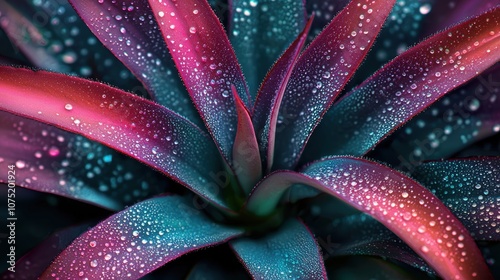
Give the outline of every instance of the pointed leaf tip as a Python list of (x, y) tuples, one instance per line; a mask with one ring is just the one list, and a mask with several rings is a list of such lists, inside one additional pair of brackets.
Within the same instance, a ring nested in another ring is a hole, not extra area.
[(245, 81), (233, 50), (221, 24), (206, 0), (194, 0), (172, 1), (149, 0), (155, 16), (174, 61), (193, 101), (212, 136), (226, 161), (231, 163), (234, 140), (238, 121), (231, 89), (231, 83), (237, 88), (240, 97), (248, 107), (250, 100)]
[(360, 1), (351, 1), (330, 23), (316, 39), (308, 46), (299, 59), (294, 69), (281, 104), (279, 114), (282, 119), (277, 128), (276, 141), (281, 143), (276, 148), (274, 169), (290, 169), (296, 165), (311, 134), (326, 111), (331, 105), (357, 69), (370, 49), (394, 4), (395, 0), (364, 0)]
[(236, 88), (231, 84), (232, 92), (235, 100), (237, 115), (238, 113), (238, 124), (233, 149), (233, 164), (236, 175), (245, 193), (248, 194), (256, 183), (262, 178), (262, 168), (258, 144), (252, 122), (248, 111), (238, 95)]

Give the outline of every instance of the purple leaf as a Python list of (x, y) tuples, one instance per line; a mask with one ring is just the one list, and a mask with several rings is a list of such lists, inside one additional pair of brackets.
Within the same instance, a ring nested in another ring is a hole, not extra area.
[(237, 114), (234, 106), (235, 102), (232, 94), (231, 84), (235, 86), (241, 99), (248, 105), (250, 100), (242, 73), (233, 50), (221, 24), (205, 0), (162, 1), (150, 0), (150, 4), (158, 22), (168, 47), (182, 78), (195, 105), (226, 161), (230, 164), (232, 157), (232, 153), (237, 123)]
[(236, 88), (232, 85), (232, 91), (236, 106), (236, 110), (238, 115), (238, 124), (233, 149), (233, 164), (235, 168), (235, 173), (246, 195), (248, 194), (256, 183), (262, 178), (262, 166), (256, 163), (261, 163), (259, 149), (256, 137), (251, 118), (248, 111), (237, 93)]
[(285, 222), (278, 231), (257, 239), (243, 238), (231, 241), (230, 244), (240, 260), (251, 274), (253, 279), (327, 279), (326, 274), (321, 254), (317, 243), (313, 235), (303, 223), (296, 220), (292, 219)]
[[(8, 170), (8, 165), (15, 165), (16, 172), (15, 176), (17, 185), (30, 189), (59, 195), (80, 200), (113, 210), (120, 210), (129, 205), (152, 195), (165, 192), (168, 182), (165, 178), (144, 165), (109, 148), (81, 137), (42, 123), (0, 111), (0, 169)], [(0, 182), (8, 183), (8, 173), (0, 173)]]
[(333, 106), (311, 138), (307, 152), (308, 160), (326, 155), (341, 154), (363, 155), (388, 135), (451, 90), (464, 83), (491, 66), (499, 60), (500, 12), (497, 8), (434, 36), (405, 52), (376, 73), (368, 80), (345, 96)]
[(230, 0), (230, 17), (228, 31), (231, 42), (240, 63), (249, 87), (249, 91), (253, 99), (255, 99), (259, 86), (267, 73), (279, 57), (299, 34), (306, 23), (307, 18), (303, 0), (259, 1), (237, 0)]
[(445, 161), (428, 162), (416, 167), (412, 175), (417, 180), (423, 185), (430, 189), (444, 204), (448, 206), (457, 217), (465, 226), (476, 240), (500, 241), (500, 231), (498, 226), (500, 222), (499, 210), (500, 206), (500, 157), (491, 157), (493, 158), (471, 159), (460, 159)]
[(212, 172), (216, 173), (222, 169), (212, 160), (219, 158), (216, 149), (208, 136), (191, 123), (162, 106), (114, 88), (99, 83), (58, 74), (5, 67), (0, 67), (0, 97), (3, 101), (0, 105), (0, 109), (54, 125), (71, 132), (77, 133), (109, 146), (134, 158), (158, 170), (221, 207), (225, 205), (216, 191), (211, 190), (214, 184), (207, 176)]
[(58, 255), (77, 237), (88, 229), (90, 225), (82, 225), (78, 226), (75, 226), (61, 230), (51, 235), (45, 240), (27, 254), (20, 258), (16, 263), (16, 273), (4, 272), (2, 279), (23, 279), (28, 280), (37, 279)]
[(369, 50), (381, 28), (393, 5), (396, 0), (383, 0), (379, 1), (366, 1), (358, 2), (354, 1), (347, 5), (301, 55), (292, 73), (280, 107), (276, 138), (280, 145), (275, 147), (275, 169), (288, 169), (293, 167), (297, 162), (309, 137), (323, 115), (338, 95), (358, 67)]
[(457, 277), (467, 279), (473, 277), (480, 279), (492, 279), (489, 271), (474, 241), (465, 228), (441, 202), (428, 190), (413, 180), (400, 173), (382, 165), (365, 160), (347, 157), (339, 157), (322, 160), (312, 164), (303, 170), (303, 174), (289, 171), (278, 171), (265, 178), (254, 190), (247, 203), (247, 209), (258, 215), (265, 215), (274, 209), (287, 189), (294, 184), (305, 184), (338, 198), (357, 209), (370, 215), (380, 222), (403, 240), (433, 268), (444, 278), (453, 279)]
[(72, 5), (91, 30), (106, 47), (110, 49), (117, 58), (121, 60), (144, 85), (155, 101), (193, 121), (199, 121), (198, 114), (193, 106), (173, 64), (158, 26), (154, 20), (154, 16), (149, 5), (146, 1), (134, 1), (130, 0), (122, 1), (70, 0)]
[(202, 213), (192, 208), (186, 200), (177, 196), (166, 196), (152, 199), (139, 203), (110, 217), (79, 237), (57, 257), (40, 278), (50, 278), (73, 279), (80, 277), (86, 277), (94, 279), (138, 278), (171, 261), (189, 252), (222, 243), (241, 234), (241, 230), (226, 227), (212, 222)]
[(255, 130), (258, 133), (261, 156), (265, 161), (266, 170), (269, 171), (272, 165), (274, 153), (276, 127), (278, 118), (279, 108), (286, 88), (293, 69), (296, 64), (298, 57), (307, 37), (311, 25), (313, 21), (313, 16), (312, 16), (299, 36), (278, 60), (268, 73), (259, 90), (253, 110), (252, 118)]

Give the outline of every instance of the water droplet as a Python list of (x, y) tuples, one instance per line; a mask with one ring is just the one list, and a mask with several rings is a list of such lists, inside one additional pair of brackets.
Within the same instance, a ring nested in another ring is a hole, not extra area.
[(23, 161), (21, 160), (17, 160), (15, 164), (17, 168), (21, 169), (25, 167), (26, 165), (27, 164)]
[(48, 151), (49, 155), (54, 157), (59, 155), (60, 154), (60, 150), (57, 147), (53, 146), (51, 147), (50, 147)]
[(424, 246), (421, 247), (422, 252), (427, 253), (429, 252), (429, 248), (428, 247), (424, 245)]
[(96, 247), (97, 243), (96, 241), (93, 241), (89, 242), (90, 247)]
[(196, 32), (196, 28), (194, 27), (190, 27), (189, 31), (191, 32), (189, 33), (195, 34)]
[(98, 264), (97, 260), (93, 260), (90, 262), (90, 266), (95, 268), (96, 266), (97, 268)]
[(403, 192), (402, 195), (403, 198), (406, 198), (410, 195), (406, 192)]
[(66, 104), (65, 107), (66, 110), (71, 111), (73, 108), (74, 107), (70, 104)]
[(431, 5), (429, 4), (425, 4), (423, 5), (419, 8), (419, 12), (424, 15), (428, 14), (431, 10)]
[(159, 17), (162, 18), (164, 17), (165, 13), (163, 11), (159, 11), (158, 14)]

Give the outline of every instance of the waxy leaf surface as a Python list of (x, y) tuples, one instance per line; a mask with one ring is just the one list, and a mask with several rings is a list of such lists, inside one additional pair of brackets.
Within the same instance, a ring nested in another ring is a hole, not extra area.
[[(230, 7), (231, 19), (229, 23), (229, 37), (247, 80), (250, 93), (254, 100), (260, 84), (273, 64), (298, 35), (302, 30), (306, 22), (306, 11), (302, 0), (283, 0), (279, 1), (269, 0), (258, 1), (252, 0), (233, 0)], [(273, 16), (269, 16), (269, 11), (272, 11)]]
[(296, 220), (292, 219), (285, 222), (280, 229), (273, 233), (257, 239), (243, 238), (231, 241), (230, 244), (240, 260), (245, 266), (254, 279), (267, 279), (274, 280), (287, 278), (288, 279), (326, 279), (326, 274), (321, 253), (313, 235), (303, 223)]
[(347, 5), (315, 40), (308, 47), (300, 57), (292, 73), (280, 106), (276, 138), (280, 145), (276, 146), (274, 169), (288, 169), (294, 167), (298, 160), (309, 137), (323, 115), (341, 91), (368, 52), (396, 0), (369, 1), (353, 1)]
[(496, 157), (491, 158), (475, 159), (460, 159), (445, 161), (438, 161), (425, 163), (417, 167), (414, 171), (412, 176), (422, 184), (431, 190), (452, 211), (465, 226), (476, 240), (500, 241), (500, 175), (500, 158)]
[(171, 261), (189, 252), (224, 242), (239, 235), (241, 231), (235, 228), (230, 228), (214, 223), (198, 210), (192, 207), (189, 201), (177, 196), (167, 196), (155, 198), (142, 202), (114, 215), (102, 222), (79, 237), (59, 255), (41, 277), (48, 278), (74, 279), (80, 277), (86, 277), (93, 279), (138, 278)]
[(156, 22), (150, 6), (146, 1), (134, 1), (130, 0), (124, 1), (70, 0), (73, 6), (92, 31), (106, 47), (110, 49), (117, 58), (121, 60), (144, 85), (155, 101), (191, 120), (201, 124), (200, 120), (180, 79), (166, 47), (162, 35)]
[(278, 171), (270, 175), (256, 186), (247, 203), (247, 209), (259, 215), (264, 215), (270, 212), (279, 202), (286, 190), (295, 184), (305, 184), (338, 198), (359, 210), (369, 214), (384, 225), (403, 240), (433, 268), (441, 277), (453, 279), (458, 278), (468, 279), (474, 277), (478, 279), (490, 279), (491, 275), (479, 250), (466, 229), (445, 205), (427, 189), (406, 176), (385, 166), (365, 160), (347, 157), (338, 157), (315, 162), (304, 169), (302, 174), (289, 171)]
[(211, 139), (194, 125), (185, 119), (157, 104), (100, 83), (48, 72), (34, 72), (30, 70), (7, 67), (0, 67), (0, 97), (3, 101), (0, 105), (0, 109), (51, 124), (72, 132), (80, 134), (134, 157), (190, 188), (201, 196), (213, 201), (220, 206), (225, 205), (217, 194), (209, 190), (211, 185), (208, 176), (211, 172), (217, 173), (220, 169), (217, 164), (219, 157)]
[(332, 107), (316, 130), (305, 153), (308, 160), (326, 155), (346, 154), (355, 155), (363, 155), (394, 130), (428, 107), (448, 92), (471, 79), (500, 60), (500, 8), (496, 8), (476, 18), (471, 19), (457, 26), (438, 34), (419, 44), (398, 57), (376, 73), (360, 86), (349, 93)]
[(226, 161), (231, 163), (233, 145), (236, 132), (237, 118), (231, 86), (235, 86), (240, 97), (247, 107), (250, 101), (244, 78), (232, 48), (221, 24), (205, 0), (164, 1), (151, 0), (149, 1), (169, 49), (182, 78), (195, 105)]

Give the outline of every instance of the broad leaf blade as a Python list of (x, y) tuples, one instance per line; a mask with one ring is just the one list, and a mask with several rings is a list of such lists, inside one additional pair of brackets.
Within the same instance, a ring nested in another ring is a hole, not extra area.
[(201, 123), (198, 116), (180, 79), (166, 47), (157, 23), (153, 20), (154, 16), (149, 5), (146, 1), (103, 1), (69, 0), (73, 6), (91, 30), (107, 48), (111, 50), (116, 57), (125, 64), (144, 85), (155, 101), (197, 123)]
[(382, 165), (361, 159), (346, 157), (338, 157), (315, 162), (307, 167), (302, 174), (289, 171), (275, 172), (262, 181), (254, 190), (247, 203), (247, 209), (257, 214), (264, 215), (275, 207), (287, 189), (294, 184), (304, 184), (315, 188), (340, 199), (357, 209), (371, 215), (403, 240), (433, 268), (444, 278), (465, 278), (490, 279), (491, 275), (474, 241), (466, 229), (444, 204), (428, 190), (413, 180), (400, 173)]
[[(113, 210), (121, 210), (126, 206), (160, 193), (164, 193), (168, 184), (166, 178), (133, 159), (104, 146), (81, 137), (42, 123), (0, 111), (0, 168), (7, 170), (9, 165), (14, 165), (16, 170), (15, 176), (17, 185), (30, 189), (59, 195), (80, 200)], [(0, 174), (0, 182), (8, 183), (8, 173)]]
[(313, 136), (306, 154), (309, 160), (326, 155), (342, 154), (363, 155), (393, 131), (422, 111), (448, 92), (469, 80), (494, 64), (500, 59), (500, 8), (496, 8), (482, 15), (436, 35), (421, 43), (404, 53), (380, 70), (364, 83), (335, 104), (325, 117)]
[(237, 114), (231, 88), (231, 84), (235, 86), (241, 99), (248, 107), (249, 99), (245, 82), (234, 52), (224, 31), (219, 21), (205, 0), (162, 1), (156, 0), (149, 0), (150, 4), (159, 24), (167, 45), (191, 97), (200, 114), (226, 161), (230, 164), (232, 157), (232, 151), (237, 125)]
[(298, 35), (306, 24), (305, 9), (304, 4), (302, 0), (284, 0), (278, 1), (266, 0), (262, 1), (236, 0), (232, 0), (230, 13), (231, 17), (229, 24), (229, 37), (247, 80), (250, 93), (254, 101), (260, 84), (273, 64)]
[(326, 279), (326, 274), (319, 248), (312, 234), (309, 230), (302, 222), (290, 219), (277, 231), (257, 239), (243, 238), (231, 241), (230, 244), (240, 260), (245, 266), (254, 279)]
[(494, 156), (493, 158), (473, 159), (460, 159), (445, 161), (428, 162), (416, 167), (412, 175), (415, 179), (428, 188), (448, 206), (451, 210), (462, 222), (476, 240), (500, 241), (500, 230), (498, 226), (500, 223), (500, 216), (498, 210), (500, 198), (500, 158)]
[(255, 104), (253, 108), (253, 113), (252, 117), (254, 128), (257, 133), (261, 157), (265, 161), (263, 164), (268, 172), (271, 168), (273, 161), (276, 130), (280, 105), (293, 69), (296, 64), (298, 57), (307, 37), (311, 25), (313, 21), (313, 17), (311, 17), (301, 34), (298, 37), (278, 60), (267, 75), (259, 90)]
[(384, 0), (382, 1), (368, 1), (361, 3), (353, 1), (345, 8), (309, 46), (300, 57), (293, 71), (281, 104), (277, 129), (276, 140), (281, 144), (275, 148), (275, 169), (289, 169), (296, 164), (308, 139), (319, 121), (357, 69), (373, 43), (392, 7), (396, 0)]
[(142, 202), (112, 216), (99, 224), (79, 237), (59, 255), (41, 277), (51, 278), (72, 279), (80, 277), (89, 277), (89, 279), (114, 279), (123, 277), (132, 278), (138, 278), (171, 261), (189, 252), (224, 242), (241, 234), (240, 230), (225, 227), (212, 222), (202, 213), (190, 206), (189, 202), (178, 196), (167, 196), (152, 199)]
[(212, 172), (216, 173), (221, 170), (217, 164), (218, 154), (210, 138), (191, 123), (159, 105), (111, 87), (99, 83), (58, 74), (5, 67), (0, 67), (0, 97), (3, 101), (0, 105), (0, 109), (58, 126), (68, 131), (80, 134), (136, 158), (186, 186), (195, 192), (221, 206), (225, 205), (217, 194), (209, 190), (211, 184), (208, 175)]

